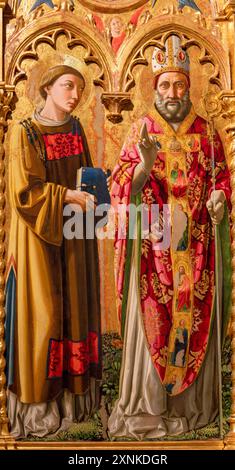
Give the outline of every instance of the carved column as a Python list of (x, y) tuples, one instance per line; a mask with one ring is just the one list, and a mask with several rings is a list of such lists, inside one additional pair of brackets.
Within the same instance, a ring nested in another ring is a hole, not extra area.
[(4, 331), (5, 309), (4, 307), (5, 303), (5, 275), (6, 263), (5, 256), (6, 252), (5, 239), (5, 221), (6, 217), (5, 208), (6, 201), (5, 194), (6, 183), (5, 182), (5, 166), (4, 159), (5, 155), (4, 146), (4, 138), (7, 127), (7, 115), (11, 110), (10, 106), (14, 93), (14, 86), (6, 86), (4, 82), (0, 82), (0, 445), (3, 440), (7, 441), (11, 440), (8, 429), (8, 421), (6, 407), (6, 391), (5, 360), (4, 354), (5, 350)]
[(4, 230), (6, 216), (5, 211), (5, 175), (4, 152), (4, 136), (7, 126), (7, 116), (10, 109), (10, 103), (13, 96), (14, 87), (7, 87), (3, 81), (4, 77), (4, 66), (3, 62), (4, 58), (4, 9), (8, 0), (0, 1), (0, 448), (3, 441), (7, 442), (11, 440), (9, 435), (8, 426), (8, 421), (6, 407), (6, 392), (5, 361), (4, 353), (5, 351), (4, 330), (5, 308), (4, 310), (5, 300), (5, 228)]
[(0, 83), (3, 79), (4, 67), (3, 63), (4, 59), (4, 20), (3, 16), (4, 12), (4, 9), (7, 4), (7, 0), (0, 0)]
[(232, 404), (230, 422), (230, 431), (225, 439), (225, 445), (227, 450), (235, 450), (235, 90), (227, 92), (221, 92), (220, 99), (222, 107), (222, 115), (229, 123), (225, 129), (228, 136), (229, 143), (228, 144), (228, 159), (231, 176), (232, 198), (232, 249), (232, 267), (233, 271), (232, 280), (232, 316), (231, 320), (232, 338), (232, 357), (231, 361), (232, 367)]
[(231, 67), (231, 78), (232, 84), (231, 88), (235, 90), (235, 75), (234, 71), (235, 61), (235, 44), (234, 40), (235, 28), (235, 0), (227, 0), (225, 2), (224, 9), (220, 13), (220, 14), (216, 19), (217, 22), (226, 24), (226, 28), (224, 30), (224, 40), (229, 43), (229, 51)]
[(235, 29), (235, 0), (229, 0), (226, 2), (225, 9), (225, 14), (227, 15), (228, 21), (231, 23), (230, 28), (228, 24), (228, 30), (230, 47), (231, 67), (231, 79), (232, 83), (231, 88), (235, 90), (235, 74), (234, 70), (235, 64), (235, 43), (234, 39)]

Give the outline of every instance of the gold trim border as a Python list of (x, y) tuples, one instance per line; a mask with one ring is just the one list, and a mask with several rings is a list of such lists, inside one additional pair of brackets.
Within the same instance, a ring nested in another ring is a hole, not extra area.
[(11, 449), (20, 450), (74, 450), (78, 451), (85, 450), (91, 451), (92, 450), (111, 450), (115, 451), (122, 450), (192, 450), (225, 450), (225, 445), (223, 440), (213, 439), (215, 440), (191, 441), (160, 441), (142, 442), (138, 441), (120, 442), (93, 442), (87, 443), (79, 441), (67, 442), (25, 442), (17, 441), (13, 444), (4, 443), (0, 442), (0, 450), (13, 450)]
[[(7, 420), (5, 402), (6, 397), (5, 388), (4, 363), (2, 353), (5, 347), (3, 336), (4, 312), (4, 283), (5, 259), (5, 233), (4, 229), (5, 219), (5, 184), (4, 149), (3, 144), (5, 131), (7, 127), (7, 114), (10, 110), (12, 105), (11, 103), (14, 87), (5, 87), (5, 91), (9, 93), (4, 92), (4, 83), (1, 83), (2, 94), (0, 102), (1, 106), (0, 113), (0, 173), (1, 179), (0, 232), (0, 253), (1, 257), (0, 298), (0, 390), (0, 450), (60, 450), (123, 450), (151, 450), (155, 449), (164, 450), (214, 450), (235, 449), (235, 378), (233, 378), (233, 389), (232, 393), (233, 401), (233, 405), (231, 417), (231, 430), (224, 440), (214, 439), (198, 441), (158, 441), (134, 442), (130, 441), (108, 442), (104, 441), (100, 442), (74, 441), (60, 442), (40, 441), (16, 441), (9, 435), (7, 427)], [(232, 202), (235, 208), (235, 128), (231, 122), (235, 117), (234, 107), (232, 104), (235, 95), (233, 91), (229, 90), (224, 101), (224, 116), (228, 126), (227, 131), (229, 138), (229, 154), (232, 163), (231, 166), (233, 194)], [(233, 341), (233, 357), (232, 361), (233, 373), (235, 369), (235, 259), (235, 250), (233, 256), (233, 269), (234, 273), (233, 294), (233, 315), (232, 319)], [(178, 21), (174, 20), (171, 26), (167, 25), (168, 18), (166, 17), (161, 30), (165, 30), (168, 26), (168, 32), (176, 28), (178, 32), (189, 31), (187, 24), (184, 17), (180, 17)], [(126, 64), (130, 49), (135, 47), (134, 38), (127, 49), (123, 60), (119, 62), (119, 67)], [(203, 40), (207, 47), (212, 37), (209, 33), (208, 43), (203, 34), (199, 34), (197, 26), (195, 24), (195, 33), (196, 39)], [(134, 0), (126, 11), (132, 8), (133, 4), (144, 5), (146, 0)], [(227, 6), (231, 9), (232, 13), (235, 18), (234, 5), (234, 0), (230, 0)], [(4, 37), (4, 27), (1, 23), (1, 41), (0, 46), (2, 46)], [(232, 22), (229, 25), (228, 33), (231, 38), (234, 33), (234, 27), (230, 27)], [(96, 5), (106, 4), (104, 0), (97, 0)], [(92, 3), (92, 0), (80, 0), (84, 4)], [(6, 2), (0, 2), (0, 10), (4, 7)], [(136, 41), (141, 38), (141, 34), (137, 32)], [(3, 64), (0, 64), (0, 71), (3, 75)], [(148, 33), (148, 37), (152, 33), (154, 24)], [(204, 63), (208, 58), (205, 49)], [(226, 69), (222, 61), (220, 64), (222, 68)], [(123, 0), (123, 5), (127, 5), (127, 0)], [(142, 39), (143, 49), (145, 45)], [(124, 75), (127, 73), (124, 67)], [(230, 87), (229, 82), (226, 87)], [(42, 19), (42, 22), (48, 19)], [(213, 55), (213, 49), (210, 55)], [(234, 61), (232, 57), (232, 66)], [(226, 80), (223, 85), (226, 86)]]

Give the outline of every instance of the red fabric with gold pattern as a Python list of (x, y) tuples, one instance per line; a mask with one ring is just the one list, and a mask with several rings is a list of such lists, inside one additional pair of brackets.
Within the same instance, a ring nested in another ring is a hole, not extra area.
[(75, 135), (74, 136), (72, 132), (68, 133), (61, 134), (63, 133), (53, 134), (43, 134), (43, 138), (46, 148), (47, 160), (59, 160), (63, 158), (68, 158), (71, 156), (76, 156), (80, 155), (83, 151), (83, 146), (82, 137), (79, 135)]
[(98, 347), (98, 335), (94, 332), (89, 332), (87, 339), (83, 341), (74, 341), (66, 339), (61, 341), (52, 339), (50, 340), (48, 356), (48, 378), (62, 377), (63, 372), (69, 372), (67, 373), (74, 376), (85, 374), (91, 364), (98, 364), (99, 360)]
[[(193, 383), (197, 376), (204, 359), (207, 347), (211, 322), (214, 291), (214, 275), (215, 255), (214, 232), (209, 214), (206, 207), (206, 203), (210, 196), (212, 190), (211, 153), (210, 143), (207, 134), (207, 124), (205, 120), (195, 115), (185, 128), (184, 136), (200, 134), (201, 150), (195, 142), (186, 156), (187, 182), (187, 199), (191, 217), (191, 229), (189, 245), (193, 282), (193, 292), (192, 323), (188, 348), (187, 362), (182, 382), (179, 387), (176, 394), (183, 391)], [(142, 240), (140, 278), (141, 282), (139, 287), (143, 322), (149, 349), (156, 370), (162, 382), (167, 386), (166, 373), (169, 357), (168, 345), (173, 323), (172, 317), (174, 292), (173, 269), (171, 250), (155, 251), (150, 240)], [(162, 118), (158, 120), (149, 115), (133, 124), (131, 131), (122, 150), (120, 158), (113, 174), (112, 200), (114, 206), (130, 203), (132, 178), (135, 168), (140, 161), (137, 146), (141, 127), (145, 121), (148, 133), (163, 136), (168, 134)], [(165, 165), (166, 157), (162, 149), (158, 154), (154, 167), (142, 191), (142, 203), (149, 204), (159, 204), (160, 212), (164, 204), (168, 203), (170, 191), (180, 194), (184, 185), (180, 176), (178, 190), (175, 184), (172, 191), (167, 178)], [(229, 172), (225, 162), (222, 144), (218, 134), (215, 135), (216, 188), (224, 191), (229, 207), (231, 193), (229, 179)], [(127, 241), (120, 238), (116, 231), (115, 254), (116, 279), (118, 295), (119, 319), (121, 315), (127, 247)], [(189, 293), (186, 293), (186, 299), (189, 305)], [(185, 276), (184, 284), (188, 286), (188, 282)], [(181, 309), (184, 304), (180, 303)]]

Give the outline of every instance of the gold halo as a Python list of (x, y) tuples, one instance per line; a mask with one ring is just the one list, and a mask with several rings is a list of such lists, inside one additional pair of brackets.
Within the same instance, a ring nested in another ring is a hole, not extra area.
[(45, 63), (45, 60), (39, 60), (36, 64), (34, 63), (28, 73), (28, 78), (26, 88), (26, 94), (29, 100), (33, 103), (35, 107), (39, 108), (43, 106), (44, 101), (41, 96), (39, 92), (39, 86), (43, 75), (48, 69), (57, 65), (67, 65), (72, 67), (79, 71), (82, 75), (85, 81), (85, 88), (80, 102), (78, 105), (79, 113), (83, 111), (89, 107), (90, 102), (93, 96), (93, 82), (90, 70), (82, 60), (70, 55), (62, 55), (56, 54), (53, 59), (49, 63)]
[(182, 259), (180, 260), (178, 260), (175, 266), (175, 270), (177, 271), (176, 275), (180, 274), (179, 273), (179, 267), (183, 266), (185, 269), (185, 273), (188, 275), (190, 275), (188, 267), (188, 262), (186, 260)]
[(149, 110), (150, 108), (154, 106), (154, 104), (156, 97), (156, 92), (154, 88), (154, 80), (155, 78), (151, 68), (151, 67), (150, 63), (147, 67), (143, 67), (141, 71), (140, 69), (139, 75), (139, 79), (137, 83), (137, 91), (140, 97), (141, 103), (144, 104), (145, 108)]

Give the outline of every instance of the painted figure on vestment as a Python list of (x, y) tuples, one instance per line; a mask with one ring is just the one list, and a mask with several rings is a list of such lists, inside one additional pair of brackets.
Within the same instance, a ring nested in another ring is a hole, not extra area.
[(184, 319), (181, 319), (177, 328), (176, 329), (175, 336), (174, 353), (173, 351), (171, 363), (173, 366), (184, 367), (188, 342), (188, 331), (186, 327), (185, 329), (185, 323)]
[(180, 266), (179, 269), (179, 274), (178, 279), (179, 277), (177, 293), (176, 308), (178, 312), (183, 311), (188, 311), (190, 308), (190, 294), (191, 290), (190, 283), (190, 279), (186, 273), (185, 270), (184, 266)]
[(173, 164), (173, 168), (171, 172), (172, 191), (175, 197), (183, 196), (186, 192), (187, 188), (187, 183), (184, 172), (179, 166), (179, 162), (175, 161)]

